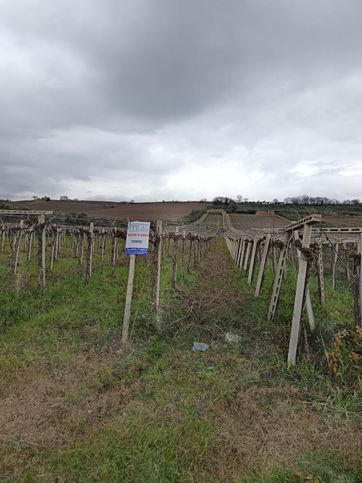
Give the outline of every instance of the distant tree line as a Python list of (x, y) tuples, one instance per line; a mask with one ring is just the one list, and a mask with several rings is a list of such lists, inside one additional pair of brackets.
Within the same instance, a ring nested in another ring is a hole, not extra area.
[(360, 199), (343, 200), (342, 202), (336, 199), (318, 196), (314, 197), (306, 195), (299, 196), (290, 197), (284, 198), (284, 203), (288, 204), (305, 205), (336, 205), (340, 204), (349, 205), (356, 205), (360, 204)]
[(272, 201), (250, 200), (247, 198), (243, 198), (240, 194), (235, 198), (237, 198), (237, 202), (231, 198), (223, 196), (218, 196), (213, 199), (212, 203), (216, 206), (221, 206), (226, 208), (230, 208), (234, 207), (237, 203), (273, 205), (278, 204), (305, 205), (315, 205), (319, 206), (324, 205), (358, 205), (362, 202), (358, 199), (349, 199), (341, 201), (336, 199), (319, 196), (314, 197), (306, 195), (297, 196), (293, 196), (285, 198), (284, 201), (280, 201), (276, 198)]

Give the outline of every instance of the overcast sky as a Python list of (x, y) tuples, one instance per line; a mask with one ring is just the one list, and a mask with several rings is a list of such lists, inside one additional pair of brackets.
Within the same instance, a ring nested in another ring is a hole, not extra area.
[(68, 196), (81, 199), (146, 200), (211, 198), (217, 195), (236, 196), (267, 200), (305, 193), (338, 198), (362, 198), (362, 0), (83, 0), (0, 0), (0, 198), (26, 199), (33, 195)]

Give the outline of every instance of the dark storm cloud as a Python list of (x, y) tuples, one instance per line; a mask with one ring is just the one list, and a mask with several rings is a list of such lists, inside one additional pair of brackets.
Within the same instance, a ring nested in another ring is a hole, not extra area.
[[(34, 193), (65, 194), (81, 197), (85, 193), (96, 196), (124, 194), (129, 197), (148, 198), (189, 198), (209, 196), (223, 192), (232, 195), (242, 191), (252, 197), (283, 197), (293, 192), (321, 190), (330, 197), (361, 196), (360, 189), (348, 173), (358, 172), (361, 155), (362, 77), (360, 62), (362, 43), (362, 5), (359, 0), (306, 2), (286, 0), (229, 0), (225, 2), (214, 0), (179, 1), (173, 0), (90, 0), (86, 2), (31, 0), (3, 0), (0, 5), (0, 196), (29, 196)], [(194, 187), (189, 173), (200, 175), (205, 182)], [(344, 186), (337, 185), (343, 172)], [(277, 179), (285, 181), (283, 188)]]

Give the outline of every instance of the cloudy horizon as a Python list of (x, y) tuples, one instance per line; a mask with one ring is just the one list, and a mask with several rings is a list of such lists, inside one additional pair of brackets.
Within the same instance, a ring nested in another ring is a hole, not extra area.
[(86, 2), (25, 0), (0, 0), (0, 198), (21, 199), (47, 195), (56, 198), (62, 195), (80, 199), (134, 200), (138, 201), (210, 199), (218, 195), (266, 200), (304, 194), (340, 199), (362, 198), (362, 3), (358, 0), (317, 0), (313, 3), (289, 0), (230, 0), (222, 3), (216, 0), (185, 2), (178, 0), (90, 0)]

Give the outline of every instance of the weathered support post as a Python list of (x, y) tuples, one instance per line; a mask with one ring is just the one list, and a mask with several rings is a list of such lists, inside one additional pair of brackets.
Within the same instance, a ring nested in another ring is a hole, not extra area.
[(45, 216), (41, 214), (38, 218), (38, 222), (40, 225), (40, 230), (38, 234), (38, 240), (39, 244), (38, 249), (39, 271), (39, 276), (40, 288), (44, 291), (46, 284), (46, 237)]
[(102, 268), (103, 266), (104, 259), (105, 245), (105, 230), (103, 227), (100, 234), (99, 243), (99, 244), (101, 263)]
[(306, 301), (305, 299), (307, 315), (310, 329), (312, 332), (314, 331), (316, 326), (312, 303), (311, 298), (309, 284), (308, 282), (306, 285)]
[(135, 265), (136, 255), (130, 255), (129, 271), (125, 305), (123, 322), (122, 331), (122, 342), (126, 344), (128, 340), (129, 326), (131, 311), (132, 300), (134, 280), (135, 269)]
[(259, 296), (263, 281), (264, 277), (266, 262), (269, 249), (269, 247), (271, 236), (270, 234), (267, 234), (265, 240), (263, 249), (261, 259), (258, 276), (255, 293), (255, 297)]
[(236, 266), (238, 266), (241, 254), (242, 245), (242, 241), (243, 240), (239, 239), (237, 241), (237, 252), (236, 256), (235, 261)]
[(181, 250), (181, 262), (182, 276), (184, 275), (185, 269), (185, 232), (183, 232)]
[(80, 251), (79, 264), (82, 265), (83, 265), (84, 251), (84, 246), (85, 234), (86, 233), (82, 232), (80, 234)]
[(242, 270), (246, 248), (247, 243), (246, 240), (243, 239), (242, 241), (242, 245), (240, 258), (238, 266), (240, 270)]
[(27, 260), (29, 263), (31, 259), (32, 245), (33, 241), (34, 233), (33, 231), (30, 231), (29, 236), (27, 251)]
[(115, 233), (112, 239), (112, 267), (115, 268), (116, 264), (116, 259), (117, 243), (117, 239), (115, 235)]
[(172, 282), (172, 286), (175, 291), (177, 288), (177, 279), (178, 251), (178, 239), (174, 239), (174, 244), (173, 263), (173, 267)]
[(54, 259), (57, 260), (59, 256), (60, 244), (60, 229), (57, 227), (55, 230), (55, 240), (54, 255)]
[(338, 256), (339, 245), (337, 242), (334, 247), (332, 246), (334, 249), (334, 255), (332, 269), (332, 290), (335, 291), (336, 279), (336, 272)]
[(93, 253), (94, 233), (94, 223), (92, 222), (91, 221), (88, 236), (88, 247), (87, 260), (87, 264), (86, 279), (89, 281), (92, 275), (93, 263)]
[(321, 242), (319, 242), (318, 244), (318, 248), (317, 269), (317, 277), (318, 291), (320, 302), (320, 303), (324, 304), (325, 302), (325, 295), (324, 280), (324, 276), (323, 255), (323, 246)]
[(348, 247), (347, 243), (343, 243), (344, 252), (345, 269), (346, 277), (347, 281), (350, 281), (351, 279), (349, 263), (348, 251)]
[(155, 284), (154, 297), (154, 301), (156, 310), (157, 312), (159, 308), (160, 296), (160, 288), (161, 270), (162, 248), (163, 243), (162, 234), (163, 229), (161, 220), (158, 220), (156, 226), (156, 230), (158, 237), (159, 235), (159, 240), (157, 250), (156, 276)]
[[(305, 291), (308, 260), (302, 251), (300, 258), (298, 274), (296, 290), (294, 305), (292, 323), (288, 354), (288, 365), (293, 367), (296, 363), (296, 357), (299, 335), (301, 318), (304, 298)], [(305, 224), (303, 232), (302, 248), (309, 248), (310, 244), (312, 226), (309, 224)]]
[(285, 268), (286, 258), (290, 240), (289, 236), (285, 234), (284, 238), (284, 242), (283, 246), (280, 251), (275, 277), (272, 294), (269, 306), (268, 315), (269, 322), (274, 317), (276, 310), (279, 298), (280, 290)]
[(187, 267), (187, 271), (189, 274), (191, 267), (192, 254), (193, 248), (193, 240), (191, 237), (189, 245), (189, 254)]
[(253, 276), (255, 259), (256, 254), (256, 250), (258, 245), (258, 242), (255, 238), (252, 243), (253, 243), (250, 262), (249, 266), (248, 279), (248, 284), (251, 285)]
[(56, 234), (53, 229), (52, 238), (52, 242), (51, 253), (50, 264), (49, 268), (51, 272), (53, 270), (53, 266), (56, 250), (56, 245), (57, 243), (56, 238)]
[(6, 226), (2, 225), (2, 234), (1, 249), (2, 253), (4, 251), (5, 235), (5, 227)]
[(251, 246), (251, 242), (248, 240), (246, 240), (247, 245), (246, 250), (245, 258), (243, 267), (243, 271), (246, 271), (247, 269), (249, 258)]
[(358, 250), (359, 254), (359, 322), (359, 327), (362, 327), (362, 233), (360, 233), (359, 236)]
[(18, 274), (17, 273), (17, 271), (19, 256), (20, 246), (22, 234), (23, 226), (23, 220), (20, 220), (19, 230), (15, 232), (14, 236), (13, 249), (13, 265), (12, 270), (14, 275)]

